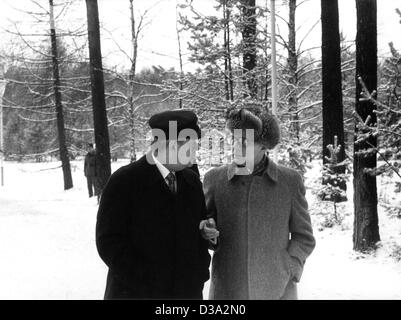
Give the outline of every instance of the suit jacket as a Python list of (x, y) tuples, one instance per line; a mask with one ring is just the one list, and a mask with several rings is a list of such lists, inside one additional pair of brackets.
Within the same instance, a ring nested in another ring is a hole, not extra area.
[(235, 165), (227, 165), (207, 171), (204, 178), (204, 188), (209, 215), (217, 219), (217, 228), (220, 232), (218, 249), (213, 256), (210, 295), (210, 299), (296, 299), (296, 284), (300, 279), (305, 261), (314, 249), (315, 245), (307, 202), (305, 198), (305, 189), (301, 176), (294, 170), (278, 165), (269, 159), (268, 165), (260, 176), (249, 175), (245, 176), (235, 175)]
[(205, 201), (199, 177), (191, 170), (187, 169), (176, 173), (178, 193), (172, 194), (156, 166), (148, 163), (145, 156), (137, 161), (119, 169), (111, 176), (103, 192), (98, 212), (96, 230), (96, 242), (99, 255), (109, 268), (105, 295), (105, 299), (201, 299), (204, 282), (208, 280), (210, 258), (207, 247), (207, 242), (200, 237), (199, 222), (206, 217)]

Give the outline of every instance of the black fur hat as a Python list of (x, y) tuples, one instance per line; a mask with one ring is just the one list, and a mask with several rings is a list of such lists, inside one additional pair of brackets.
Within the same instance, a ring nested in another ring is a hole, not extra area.
[(235, 129), (243, 129), (241, 130), (252, 129), (256, 131), (254, 131), (255, 137), (255, 141), (264, 145), (268, 149), (273, 149), (279, 144), (281, 137), (280, 128), (279, 123), (277, 118), (269, 112), (264, 112), (260, 110), (250, 110), (242, 108), (243, 109), (236, 109), (229, 112), (227, 118), (227, 126), (230, 131), (233, 131)]

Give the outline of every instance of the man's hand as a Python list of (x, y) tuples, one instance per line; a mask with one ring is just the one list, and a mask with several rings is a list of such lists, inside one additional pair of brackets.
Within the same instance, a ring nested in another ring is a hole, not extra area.
[(219, 235), (219, 231), (216, 228), (216, 223), (214, 219), (212, 218), (207, 219), (209, 220), (202, 220), (200, 223), (199, 229), (200, 229), (202, 237), (206, 240), (210, 241), (215, 244)]

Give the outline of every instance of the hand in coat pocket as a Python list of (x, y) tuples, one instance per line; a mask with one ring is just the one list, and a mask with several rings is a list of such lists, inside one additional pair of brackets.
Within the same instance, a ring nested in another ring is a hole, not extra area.
[(303, 269), (303, 265), (299, 260), (298, 258), (291, 256), (290, 256), (287, 251), (288, 262), (290, 271), (291, 279), (291, 280), (295, 282), (299, 282), (302, 274)]

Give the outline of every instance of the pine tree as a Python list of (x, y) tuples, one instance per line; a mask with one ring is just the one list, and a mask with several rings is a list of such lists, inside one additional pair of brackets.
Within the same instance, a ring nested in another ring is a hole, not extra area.
[[(376, 136), (371, 134), (367, 131), (361, 125), (357, 124), (355, 129), (357, 136), (354, 146), (354, 160), (353, 167), (354, 189), (354, 222), (353, 245), (355, 250), (362, 251), (373, 248), (378, 241), (380, 241), (377, 206), (377, 187), (376, 176), (369, 171), (377, 166), (376, 152), (377, 142)], [(362, 93), (363, 90), (360, 79), (365, 83), (368, 91), (374, 93), (377, 89), (377, 5), (376, 0), (356, 0), (357, 16), (356, 57), (356, 113), (365, 125), (369, 124), (373, 127), (377, 126), (376, 107), (372, 101), (363, 98)]]
[[(328, 145), (333, 145), (334, 137), (338, 140), (338, 144), (342, 146), (339, 151), (338, 156), (338, 162), (341, 163), (345, 158), (344, 127), (343, 110), (342, 87), (341, 60), (341, 51), (339, 27), (338, 0), (321, 0), (322, 47), (322, 85), (323, 143), (323, 163), (326, 164), (330, 156), (329, 152)], [(347, 184), (343, 181), (334, 181), (327, 177), (323, 179), (323, 184), (328, 184), (335, 185), (345, 191)], [(336, 195), (336, 202), (346, 200), (346, 195), (344, 193)], [(336, 173), (345, 173), (345, 168), (341, 166), (335, 166)]]
[(242, 21), (243, 63), (244, 77), (246, 85), (248, 92), (244, 94), (246, 98), (248, 96), (254, 99), (257, 97), (258, 87), (256, 80), (255, 74), (255, 70), (257, 63), (257, 28), (256, 9), (256, 5), (255, 0), (241, 0), (242, 17)]
[(98, 5), (97, 0), (86, 0), (88, 27), (88, 35), (90, 62), (90, 69), (92, 88), (92, 94), (93, 112), (97, 162), (97, 177), (99, 190), (103, 190), (111, 174), (109, 136), (107, 114), (105, 100), (104, 79), (101, 50)]
[(346, 197), (346, 193), (341, 186), (346, 184), (348, 180), (348, 175), (344, 172), (340, 172), (339, 167), (348, 169), (348, 160), (341, 160), (341, 157), (343, 146), (338, 144), (338, 140), (336, 136), (334, 138), (334, 143), (327, 146), (329, 156), (325, 156), (325, 162), (323, 166), (323, 179), (331, 182), (324, 185), (323, 186), (318, 193), (318, 195), (321, 199), (325, 201), (329, 201), (333, 202), (334, 213), (335, 221), (340, 224), (341, 220), (337, 211), (337, 203), (342, 201)]
[(62, 164), (62, 168), (64, 180), (64, 190), (72, 189), (73, 185), (71, 170), (67, 146), (64, 119), (64, 114), (61, 93), (60, 89), (61, 81), (60, 83), (59, 62), (59, 57), (57, 43), (57, 36), (55, 26), (54, 7), (53, 0), (49, 0), (50, 24), (51, 52), (52, 51), (53, 81), (54, 98), (56, 109), (58, 134), (60, 159)]

